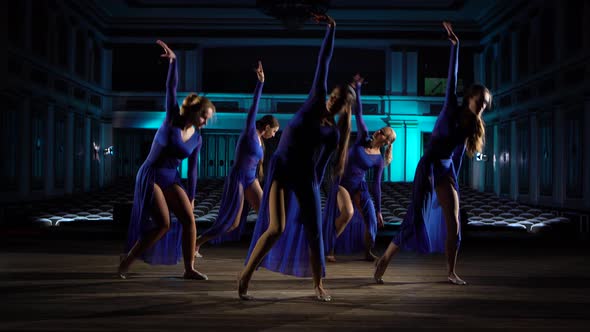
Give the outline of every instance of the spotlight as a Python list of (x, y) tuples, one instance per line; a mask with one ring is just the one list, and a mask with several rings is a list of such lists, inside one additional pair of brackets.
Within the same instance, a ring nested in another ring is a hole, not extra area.
[(486, 161), (488, 160), (488, 156), (485, 154), (479, 153), (481, 152), (476, 152), (475, 156), (475, 160), (478, 161)]
[(109, 147), (104, 149), (104, 154), (105, 156), (110, 155), (114, 155), (114, 150), (113, 146), (109, 146)]

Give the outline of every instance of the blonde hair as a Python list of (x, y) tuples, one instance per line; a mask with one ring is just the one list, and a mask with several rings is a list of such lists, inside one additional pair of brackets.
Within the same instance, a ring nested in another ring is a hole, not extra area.
[(485, 143), (485, 123), (481, 116), (471, 112), (468, 108), (463, 111), (461, 126), (468, 130), (466, 146), (466, 152), (469, 157), (473, 157), (476, 152), (481, 152)]
[(191, 93), (184, 99), (180, 108), (180, 112), (179, 112), (181, 116), (191, 116), (196, 113), (200, 115), (208, 109), (211, 108), (214, 115), (216, 111), (214, 104), (206, 97), (200, 96), (195, 93)]
[(386, 146), (385, 148), (384, 155), (385, 166), (387, 166), (391, 163), (392, 159), (392, 142), (389, 142)]

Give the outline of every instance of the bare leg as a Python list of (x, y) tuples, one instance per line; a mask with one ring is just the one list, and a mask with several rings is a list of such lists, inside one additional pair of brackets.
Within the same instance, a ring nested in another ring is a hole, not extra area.
[(391, 242), (385, 252), (375, 263), (374, 279), (377, 284), (383, 284), (383, 280), (382, 278), (392, 258), (399, 252), (399, 247), (395, 243)]
[(460, 226), (459, 223), (459, 198), (454, 186), (454, 181), (450, 178), (445, 178), (444, 180), (440, 181), (435, 188), (438, 200), (442, 208), (447, 230), (446, 249), (448, 273), (448, 279), (451, 283), (459, 285), (464, 285), (467, 283), (457, 276), (455, 269), (458, 252), (457, 244)]
[[(241, 183), (238, 187), (239, 206), (240, 206), (234, 218), (233, 224), (227, 231), (227, 233), (231, 232), (239, 226), (243, 208), (244, 196), (244, 191)], [(204, 244), (219, 235), (217, 234), (205, 234), (207, 235), (202, 235), (198, 237), (196, 241), (195, 256), (198, 257), (203, 257), (199, 253), (199, 248)]]
[(337, 197), (337, 202), (340, 213), (339, 217), (335, 220), (336, 232), (336, 236), (339, 237), (342, 233), (352, 218), (354, 211), (350, 195), (347, 190), (343, 187), (339, 185), (339, 189)]
[(258, 180), (256, 179), (250, 186), (246, 188), (245, 193), (245, 198), (251, 207), (257, 212), (259, 211), (260, 206), (262, 199), (263, 191)]
[(149, 248), (157, 242), (170, 228), (170, 220), (168, 207), (163, 193), (160, 187), (156, 184), (154, 184), (153, 199), (154, 204), (152, 207), (152, 218), (157, 227), (138, 240), (127, 254), (121, 261), (118, 270), (118, 275), (125, 280), (127, 271), (136, 258), (140, 256)]
[(251, 296), (247, 295), (248, 285), (256, 268), (278, 239), (280, 235), (284, 232), (286, 219), (285, 214), (285, 195), (284, 190), (278, 181), (272, 181), (269, 193), (269, 225), (267, 229), (258, 240), (244, 269), (238, 277), (238, 294), (241, 299), (246, 300), (252, 300)]
[(196, 226), (191, 202), (190, 202), (186, 193), (179, 185), (173, 185), (164, 192), (168, 205), (172, 211), (183, 225), (182, 242), (182, 247), (185, 271), (183, 277), (187, 279), (203, 280), (207, 280), (207, 276), (194, 269), (196, 234)]
[[(340, 236), (352, 218), (354, 213), (352, 202), (349, 194), (347, 190), (343, 187), (339, 185), (339, 190), (337, 194), (337, 201), (338, 207), (340, 214), (333, 223), (335, 223), (336, 237)], [(335, 262), (334, 249), (332, 248), (331, 252), (325, 257), (328, 262)]]
[(316, 299), (324, 302), (331, 301), (331, 297), (323, 287), (322, 272), (324, 253), (321, 234), (321, 203), (319, 189), (310, 184), (297, 189), (295, 193), (300, 206), (300, 212), (309, 246), (310, 261), (312, 273), (312, 277), (314, 284), (314, 289), (316, 293)]

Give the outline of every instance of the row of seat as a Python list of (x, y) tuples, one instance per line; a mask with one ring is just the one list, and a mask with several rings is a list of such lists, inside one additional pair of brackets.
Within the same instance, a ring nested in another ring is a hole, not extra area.
[[(479, 229), (494, 228), (535, 233), (543, 231), (548, 231), (557, 226), (569, 224), (570, 220), (553, 212), (495, 196), (494, 194), (476, 191), (470, 188), (461, 188), (461, 207), (468, 219), (463, 221), (467, 228)], [(108, 222), (113, 221), (113, 205), (118, 204), (130, 204), (133, 199), (133, 182), (128, 180), (123, 180), (99, 192), (80, 195), (42, 202), (35, 204), (32, 212), (34, 221), (47, 226), (59, 226), (65, 223), (78, 222)], [(411, 199), (412, 183), (382, 183), (382, 213), (386, 226), (391, 229), (397, 228), (401, 223), (407, 212), (407, 208)], [(195, 200), (194, 214), (197, 223), (213, 223), (217, 217), (223, 188), (223, 179), (200, 179)], [(250, 211), (248, 222), (255, 222), (257, 218), (255, 211)], [(321, 192), (322, 208), (325, 203), (325, 194)]]

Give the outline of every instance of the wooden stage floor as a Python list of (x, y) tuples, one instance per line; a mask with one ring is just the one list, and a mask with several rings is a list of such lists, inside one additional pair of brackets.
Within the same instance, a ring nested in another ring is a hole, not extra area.
[[(261, 269), (255, 274), (249, 291), (258, 299), (249, 303), (237, 300), (236, 275), (241, 270), (248, 243), (203, 248), (204, 259), (198, 259), (198, 269), (209, 275), (210, 281), (186, 281), (180, 278), (182, 265), (153, 267), (140, 262), (133, 266), (128, 280), (118, 280), (114, 273), (122, 246), (121, 239), (97, 239), (94, 235), (42, 236), (5, 232), (0, 237), (0, 294), (0, 330), (5, 331), (193, 331), (234, 329), (241, 331), (322, 330), (333, 331), (432, 328), (481, 330), (486, 328), (519, 329), (581, 329), (590, 326), (590, 269), (587, 243), (552, 246), (551, 242), (503, 241), (470, 239), (464, 243), (459, 259), (459, 274), (471, 284), (461, 287), (445, 283), (444, 256), (401, 253), (392, 263), (384, 277), (385, 285), (377, 285), (372, 282), (372, 263), (360, 260), (360, 255), (339, 257), (338, 263), (329, 264), (325, 284), (334, 299), (331, 303), (314, 302), (311, 280), (286, 276)], [(383, 250), (386, 243), (380, 243), (379, 249)]]

